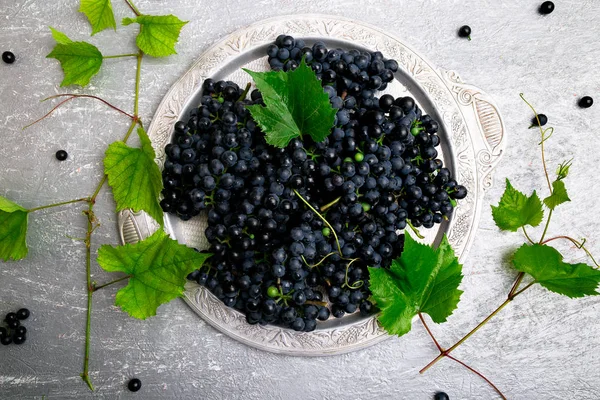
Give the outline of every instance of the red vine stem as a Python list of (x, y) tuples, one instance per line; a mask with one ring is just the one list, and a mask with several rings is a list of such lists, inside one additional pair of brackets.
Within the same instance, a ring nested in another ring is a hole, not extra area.
[(451, 352), (459, 346), (482, 327), (516, 297), (532, 286), (536, 282), (533, 281), (525, 287), (517, 292), (516, 291), (525, 274), (519, 274), (506, 300), (474, 328), (456, 343), (446, 350), (441, 351), (438, 356), (418, 372), (422, 374), (428, 370), (432, 366), (443, 358), (448, 356), (450, 352)]
[(440, 352), (441, 353), (443, 353), (444, 349), (442, 348), (434, 336), (430, 329), (426, 323), (422, 314), (422, 313), (419, 312), (418, 315), (423, 325), (434, 343)]
[[(44, 101), (51, 99), (68, 96), (71, 96), (71, 98), (89, 98), (94, 99), (100, 101), (111, 108), (125, 115), (131, 119), (135, 121), (136, 117), (113, 105), (107, 101), (99, 97), (93, 95), (81, 94), (59, 94), (57, 95), (51, 96), (43, 100)], [(137, 56), (137, 54), (134, 55)]]
[(487, 378), (481, 373), (476, 370), (460, 360), (450, 355), (445, 355), (449, 358), (454, 361), (458, 363), (472, 372), (480, 377), (492, 387), (498, 394), (503, 400), (506, 400), (506, 398), (500, 390)]
[(47, 98), (42, 101), (63, 97), (69, 97), (62, 101), (53, 108), (46, 114), (42, 117), (31, 123), (25, 126), (23, 129), (24, 130), (33, 125), (43, 120), (49, 116), (57, 109), (64, 104), (71, 100), (75, 98), (89, 98), (97, 100), (103, 103), (109, 107), (113, 109), (135, 121), (139, 118), (134, 116), (115, 106), (103, 99), (99, 97), (91, 95), (79, 94), (59, 94)]
[(441, 346), (438, 342), (428, 326), (422, 314), (423, 313), (418, 313), (419, 317), (423, 325), (434, 343), (440, 352), (440, 356), (445, 356), (457, 362), (462, 365), (466, 368), (482, 378), (485, 381), (503, 398), (501, 399), (506, 399), (500, 390), (487, 378), (481, 373), (454, 357), (446, 353), (446, 352)]
[(28, 125), (27, 125), (21, 129), (24, 130), (33, 125), (39, 122), (44, 119), (50, 115), (57, 109), (65, 103), (72, 99), (70, 98), (64, 100), (58, 104), (46, 114), (42, 117)]
[(126, 3), (134, 14), (137, 16), (140, 16), (141, 14), (137, 8), (128, 0), (125, 0)]
[(525, 273), (524, 272), (520, 272), (517, 276), (517, 277), (507, 297), (509, 298), (514, 295), (514, 294), (521, 282), (525, 275)]

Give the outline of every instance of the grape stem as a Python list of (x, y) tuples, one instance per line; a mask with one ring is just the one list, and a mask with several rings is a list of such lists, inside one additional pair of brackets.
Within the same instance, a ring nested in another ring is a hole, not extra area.
[(316, 214), (330, 229), (332, 233), (334, 236), (338, 249), (340, 256), (343, 257), (340, 244), (339, 245), (339, 240), (335, 231), (329, 222), (305, 199), (304, 198), (296, 189), (293, 189), (294, 193)]
[(319, 306), (323, 306), (323, 307), (327, 306), (327, 302), (321, 301), (312, 300), (308, 300), (304, 303), (306, 304)]
[(244, 90), (238, 99), (238, 101), (243, 101), (246, 97), (251, 87), (251, 82), (248, 82)]
[(413, 226), (411, 222), (407, 219), (406, 221), (408, 226), (410, 227), (413, 232), (419, 239), (423, 239), (425, 238), (424, 236), (420, 234), (419, 230)]
[(336, 252), (331, 252), (326, 255), (317, 263), (313, 265), (311, 265), (309, 264), (303, 254), (301, 257), (305, 264), (306, 265), (310, 268), (314, 268), (319, 266), (321, 264), (330, 256), (334, 254), (336, 254)]
[(324, 206), (320, 207), (321, 211), (324, 212), (331, 207), (338, 203), (341, 199), (341, 197), (339, 197), (329, 203), (325, 204)]

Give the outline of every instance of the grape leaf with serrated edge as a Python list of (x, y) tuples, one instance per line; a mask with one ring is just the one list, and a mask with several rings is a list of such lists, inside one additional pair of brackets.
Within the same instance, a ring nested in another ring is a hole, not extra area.
[(413, 239), (409, 234), (405, 234), (405, 242), (404, 249), (400, 257), (395, 259), (389, 269), (383, 268), (369, 268), (370, 282), (369, 287), (372, 293), (372, 297), (381, 311), (378, 317), (379, 322), (388, 333), (402, 336), (410, 331), (412, 318), (420, 312), (429, 314), (433, 321), (437, 323), (445, 322), (457, 306), (462, 292), (458, 287), (462, 279), (462, 267), (454, 253), (445, 235), (437, 249), (420, 243)]
[(141, 15), (135, 18), (123, 18), (122, 24), (126, 26), (137, 22), (140, 26), (140, 31), (136, 39), (136, 43), (139, 49), (143, 51), (144, 53), (153, 57), (165, 57), (172, 54), (176, 54), (175, 45), (178, 41), (181, 30), (189, 21), (183, 21), (173, 15), (166, 15), (162, 16), (154, 15)]
[(0, 258), (6, 261), (11, 260), (19, 260), (25, 258), (28, 252), (26, 241), (28, 216), (29, 211), (15, 203), (1, 196), (0, 197)]
[(117, 204), (117, 211), (130, 208), (136, 211), (145, 211), (162, 226), (163, 222), (163, 212), (158, 199), (163, 186), (161, 173), (158, 166), (155, 162), (155, 152), (145, 131), (139, 127), (138, 132), (141, 143), (141, 148), (131, 148), (121, 141), (113, 142), (106, 150), (104, 161), (105, 170), (109, 184), (112, 188), (114, 198)]
[(513, 188), (509, 180), (506, 178), (506, 188), (502, 196), (498, 206), (491, 206), (493, 219), (498, 227), (503, 230), (516, 231), (521, 227), (527, 225), (536, 226), (540, 224), (543, 218), (543, 213), (542, 204), (535, 190), (529, 198), (521, 192)]
[(94, 75), (98, 73), (103, 61), (103, 57), (98, 48), (86, 42), (75, 42), (69, 39), (65, 34), (50, 27), (52, 35), (57, 42), (54, 48), (46, 57), (56, 59), (60, 62), (64, 73), (64, 78), (60, 86), (67, 86), (72, 84), (76, 84), (82, 86), (86, 86)]
[(293, 138), (309, 134), (315, 142), (321, 142), (329, 135), (337, 112), (330, 104), (328, 96), (324, 91), (312, 68), (307, 65), (303, 59), (300, 64), (295, 70), (287, 72), (255, 72), (244, 69), (254, 80), (257, 87), (261, 92), (265, 106), (257, 105), (247, 106), (256, 122), (266, 135), (266, 139), (269, 144), (279, 147), (285, 147)]
[(547, 245), (533, 244), (534, 245), (524, 244), (513, 255), (513, 264), (518, 271), (524, 272), (532, 276), (536, 282), (551, 291), (560, 294), (573, 298), (578, 297), (583, 297), (587, 295), (598, 295), (597, 287), (600, 280), (600, 271), (582, 263), (574, 264), (564, 263), (562, 254), (552, 247)]
[(108, 28), (112, 28), (116, 30), (116, 23), (112, 7), (111, 0), (80, 0), (80, 6), (79, 11), (85, 14), (89, 21), (92, 28), (92, 36), (101, 31)]
[(552, 184), (553, 191), (551, 195), (547, 197), (543, 200), (544, 204), (550, 209), (552, 210), (559, 205), (571, 200), (568, 196), (564, 182), (561, 180), (555, 180)]
[(98, 264), (105, 270), (109, 272), (123, 272), (129, 275), (128, 285), (117, 292), (115, 303), (131, 316), (138, 319), (145, 319), (156, 314), (156, 310), (160, 305), (182, 296), (187, 275), (194, 270), (200, 268), (206, 259), (213, 255), (208, 253), (200, 253), (193, 249), (185, 246), (170, 238), (163, 230), (159, 229), (154, 234), (140, 242), (118, 246), (102, 245), (98, 252)]

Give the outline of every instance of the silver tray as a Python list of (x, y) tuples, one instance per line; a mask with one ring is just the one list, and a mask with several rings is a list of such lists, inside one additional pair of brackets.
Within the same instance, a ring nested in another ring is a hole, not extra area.
[[(160, 104), (148, 131), (157, 155), (156, 161), (162, 169), (165, 158), (164, 147), (171, 139), (174, 123), (179, 119), (186, 119), (189, 110), (199, 104), (201, 85), (206, 78), (227, 79), (244, 86), (251, 79), (239, 68), (244, 67), (254, 70), (268, 70), (265, 48), (282, 32), (304, 40), (309, 44), (317, 40), (323, 40), (329, 48), (341, 47), (382, 51), (385, 57), (397, 60), (400, 68), (386, 91), (397, 96), (409, 94), (414, 97), (422, 110), (440, 122), (441, 158), (460, 183), (468, 189), (469, 195), (459, 203), (450, 221), (428, 230), (421, 229), (427, 243), (437, 243), (445, 232), (458, 257), (463, 261), (474, 238), (481, 210), (484, 192), (492, 186), (492, 171), (502, 155), (505, 146), (503, 122), (494, 101), (480, 89), (462, 82), (457, 73), (436, 68), (422, 56), (395, 37), (373, 26), (343, 18), (319, 15), (294, 15), (265, 20), (236, 31), (204, 52), (190, 69), (173, 85)], [(375, 317), (363, 317), (356, 313), (342, 318), (319, 322), (316, 331), (305, 333), (271, 325), (249, 325), (242, 313), (226, 306), (204, 287), (188, 282), (184, 298), (191, 308), (216, 329), (241, 342), (260, 349), (289, 355), (308, 356), (330, 355), (353, 351), (375, 344), (389, 337), (379, 325)], [(165, 216), (165, 230), (181, 243), (200, 249), (208, 248), (204, 233), (206, 218), (199, 215), (186, 223), (170, 216)], [(119, 215), (119, 229), (123, 243), (135, 242), (146, 237), (158, 229), (158, 224), (145, 214), (124, 210)]]

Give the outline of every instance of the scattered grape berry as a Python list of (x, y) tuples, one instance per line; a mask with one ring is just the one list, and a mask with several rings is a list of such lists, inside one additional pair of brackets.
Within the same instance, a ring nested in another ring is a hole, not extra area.
[(10, 313), (7, 313), (4, 320), (8, 323), (9, 322), (17, 321), (17, 314), (12, 312), (8, 312)]
[(534, 116), (531, 121), (532, 125), (531, 124), (530, 128), (534, 127), (538, 127), (543, 126), (547, 124), (548, 120), (547, 116), (544, 114), (539, 114), (538, 113), (537, 118)]
[(585, 96), (581, 98), (578, 103), (581, 108), (588, 108), (592, 106), (593, 105), (593, 101), (592, 97), (589, 96)]
[(434, 399), (435, 400), (449, 400), (449, 396), (444, 392), (439, 392), (435, 394)]
[(539, 12), (544, 15), (545, 15), (549, 14), (553, 12), (555, 7), (554, 3), (551, 1), (546, 1), (542, 3), (539, 9)]
[(26, 308), (22, 308), (15, 313), (14, 312), (10, 312), (5, 315), (4, 321), (8, 328), (0, 327), (0, 343), (3, 345), (8, 345), (12, 343), (19, 345), (24, 343), (26, 340), (27, 329), (23, 326), (22, 327), (20, 321), (29, 318), (30, 312)]
[(67, 159), (68, 155), (68, 153), (64, 150), (58, 150), (55, 155), (56, 159), (60, 161), (63, 161)]
[(28, 309), (24, 308), (22, 308), (17, 311), (16, 315), (19, 320), (25, 320), (30, 316), (30, 312)]
[(468, 38), (466, 39), (471, 40), (470, 34), (471, 36), (471, 30), (470, 26), (466, 25), (460, 27), (458, 33), (459, 37)]
[(140, 390), (142, 385), (141, 381), (135, 377), (128, 382), (128, 389), (132, 392), (136, 392)]
[(4, 63), (10, 64), (14, 63), (15, 59), (15, 55), (11, 52), (10, 51), (6, 51), (2, 53), (2, 59)]
[[(261, 93), (254, 89), (246, 99), (244, 90), (232, 81), (205, 79), (199, 107), (191, 110), (187, 121), (175, 122), (172, 142), (166, 146), (161, 205), (164, 211), (186, 221), (204, 212), (207, 216), (206, 234), (212, 255), (201, 268), (187, 277), (206, 287), (225, 304), (244, 313), (249, 324), (276, 324), (300, 331), (313, 331), (319, 322), (360, 311), (363, 316), (378, 311), (371, 302), (367, 267), (388, 268), (392, 260), (402, 253), (404, 242), (402, 231), (409, 223), (417, 227), (431, 228), (452, 216), (455, 201), (467, 196), (467, 189), (457, 182), (438, 156), (440, 124), (422, 111), (412, 97), (377, 96), (377, 92), (386, 88), (399, 68), (398, 63), (379, 52), (327, 48), (322, 41), (308, 46), (300, 39), (281, 34), (267, 49), (268, 61), (272, 70), (292, 71), (304, 59), (314, 71), (337, 114), (331, 133), (324, 141), (316, 143), (308, 136), (292, 139), (285, 148), (276, 148), (266, 143), (264, 135), (245, 106), (264, 105)], [(327, 225), (304, 201), (326, 216)]]

